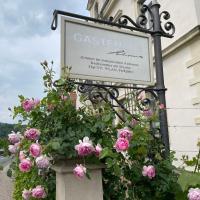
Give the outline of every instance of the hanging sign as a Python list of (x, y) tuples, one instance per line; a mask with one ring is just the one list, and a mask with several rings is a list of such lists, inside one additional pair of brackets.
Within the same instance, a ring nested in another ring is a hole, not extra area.
[(115, 27), (111, 27), (107, 25), (103, 25), (95, 23), (91, 23), (80, 20), (76, 20), (62, 16), (61, 21), (61, 66), (63, 70), (66, 67), (71, 67), (70, 76), (72, 78), (113, 82), (126, 83), (150, 85), (154, 84), (153, 77), (151, 37), (147, 34), (138, 33), (130, 31), (125, 31)]

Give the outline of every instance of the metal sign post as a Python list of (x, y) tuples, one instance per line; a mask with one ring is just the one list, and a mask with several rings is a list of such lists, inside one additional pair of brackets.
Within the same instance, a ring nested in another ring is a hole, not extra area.
[[(111, 17), (107, 20), (103, 20), (80, 15), (63, 11), (55, 10), (53, 14), (53, 19), (51, 27), (54, 31), (57, 27), (58, 19), (58, 15), (63, 15), (71, 18), (75, 18), (81, 21), (94, 22), (98, 24), (105, 25), (110, 28), (113, 27), (117, 27), (126, 30), (136, 31), (138, 32), (147, 33), (151, 35), (153, 39), (154, 43), (155, 60), (156, 78), (156, 84), (154, 88), (152, 85), (142, 87), (114, 85), (109, 85), (93, 83), (91, 81), (81, 82), (72, 82), (79, 85), (78, 90), (82, 93), (87, 93), (89, 98), (91, 102), (96, 103), (100, 101), (108, 102), (112, 108), (119, 118), (123, 121), (123, 117), (115, 110), (116, 105), (132, 116), (136, 120), (137, 116), (127, 110), (125, 106), (118, 100), (119, 94), (118, 88), (126, 88), (131, 89), (135, 96), (138, 96), (144, 91), (151, 94), (152, 99), (145, 98), (142, 102), (138, 102), (138, 108), (142, 110), (144, 105), (151, 104), (151, 101), (157, 101), (162, 104), (166, 107), (166, 103), (165, 94), (166, 89), (164, 84), (163, 65), (162, 54), (161, 41), (161, 37), (172, 38), (175, 32), (175, 26), (169, 21), (170, 15), (167, 11), (159, 12), (160, 4), (158, 4), (156, 0), (153, 0), (151, 5), (147, 5), (143, 4), (141, 8), (141, 13), (137, 18), (136, 22), (128, 16), (125, 15), (121, 16), (117, 23), (112, 22), (113, 18)], [(166, 109), (159, 110), (160, 130), (162, 141), (165, 147), (165, 156), (168, 157), (170, 149), (169, 146), (169, 139), (167, 117)], [(56, 86), (62, 86), (56, 83), (55, 83)]]

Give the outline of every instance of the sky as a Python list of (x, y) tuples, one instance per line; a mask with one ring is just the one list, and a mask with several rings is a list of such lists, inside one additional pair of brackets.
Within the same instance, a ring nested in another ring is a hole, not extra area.
[(0, 58), (0, 122), (10, 123), (14, 123), (9, 110), (8, 112), (8, 107), (12, 107), (19, 104), (18, 95), (23, 95), (28, 98), (34, 97), (35, 98), (42, 98), (43, 94), (42, 78), (43, 72), (40, 62), (46, 60), (49, 62), (54, 61), (54, 71), (56, 71), (56, 78), (59, 78), (60, 68), (60, 33), (59, 29), (60, 23), (58, 24), (58, 28), (56, 31), (52, 31), (50, 27), (52, 20), (52, 16), (54, 9), (77, 13), (83, 15), (89, 15), (88, 11), (86, 10), (87, 0), (13, 0), (0, 0)]

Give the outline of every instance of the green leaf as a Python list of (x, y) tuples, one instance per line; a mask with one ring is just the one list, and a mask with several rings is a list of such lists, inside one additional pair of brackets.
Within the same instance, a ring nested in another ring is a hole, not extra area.
[(58, 150), (60, 147), (60, 143), (56, 141), (55, 141), (51, 143), (51, 146), (53, 150)]
[(106, 160), (106, 164), (108, 168), (111, 168), (113, 166), (114, 162), (115, 161), (111, 158), (107, 158)]
[(187, 190), (188, 190), (189, 186), (193, 186), (194, 187), (198, 185), (200, 185), (200, 173), (195, 173), (184, 171), (183, 171), (179, 177), (178, 182), (180, 185), (183, 192)]
[(118, 165), (114, 165), (114, 173), (116, 176), (120, 176), (121, 174), (121, 170), (119, 166)]
[(111, 114), (108, 114), (103, 116), (103, 121), (105, 122), (109, 122), (109, 121), (111, 118)]
[(100, 155), (100, 159), (102, 159), (106, 157), (110, 157), (115, 158), (116, 156), (116, 154), (112, 152), (112, 150), (106, 147), (106, 148), (103, 149)]

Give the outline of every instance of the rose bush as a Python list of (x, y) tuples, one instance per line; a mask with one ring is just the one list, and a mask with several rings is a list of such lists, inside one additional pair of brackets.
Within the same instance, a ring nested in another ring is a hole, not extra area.
[(159, 134), (151, 129), (150, 124), (157, 119), (157, 113), (153, 113), (151, 110), (137, 111), (138, 119), (133, 119), (129, 116), (126, 117), (126, 123), (112, 124), (116, 117), (109, 104), (103, 104), (93, 107), (90, 105), (76, 109), (74, 102), (71, 98), (70, 94), (75, 88), (73, 82), (68, 81), (65, 77), (57, 82), (64, 87), (54, 87), (53, 82), (53, 70), (49, 66), (47, 62), (41, 64), (45, 70), (44, 81), (46, 96), (40, 100), (31, 99), (20, 96), (20, 105), (14, 108), (14, 118), (18, 117), (21, 128), (21, 136), (18, 142), (18, 137), (9, 137), (11, 143), (10, 152), (14, 154), (15, 160), (12, 166), (15, 183), (14, 199), (18, 200), (25, 199), (42, 199), (55, 200), (55, 172), (49, 167), (59, 160), (76, 159), (78, 158), (84, 162), (74, 165), (74, 175), (81, 180), (85, 175), (88, 176), (87, 163), (103, 163), (107, 166), (103, 171), (103, 177), (104, 199), (107, 200), (160, 200), (175, 199), (175, 192), (180, 189), (177, 180), (178, 176), (172, 163), (172, 157), (164, 158), (164, 147), (161, 141)]

